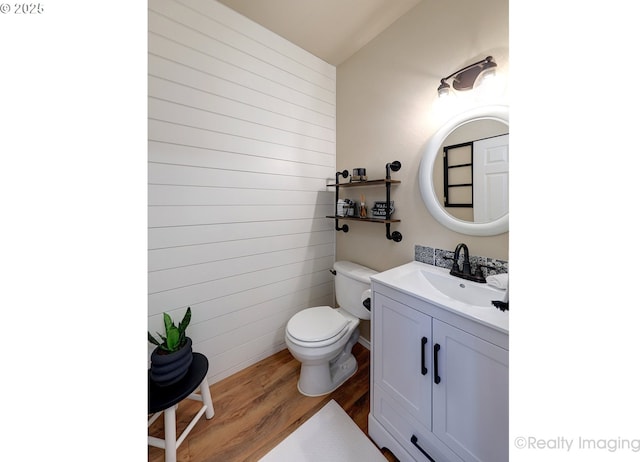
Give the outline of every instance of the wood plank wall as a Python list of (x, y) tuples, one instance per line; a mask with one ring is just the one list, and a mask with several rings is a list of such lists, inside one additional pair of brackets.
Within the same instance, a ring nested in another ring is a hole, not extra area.
[(167, 312), (178, 322), (189, 305), (192, 309), (192, 321), (188, 333), (194, 343), (194, 350), (204, 353), (210, 361), (209, 380), (212, 384), (284, 348), (284, 326), (293, 313), (310, 306), (333, 303), (333, 280), (329, 271), (335, 259), (335, 234), (332, 221), (324, 217), (333, 213), (333, 194), (325, 185), (335, 179), (335, 68), (213, 0), (151, 0), (149, 4), (148, 67), (148, 294), (149, 330), (163, 332), (162, 313)]

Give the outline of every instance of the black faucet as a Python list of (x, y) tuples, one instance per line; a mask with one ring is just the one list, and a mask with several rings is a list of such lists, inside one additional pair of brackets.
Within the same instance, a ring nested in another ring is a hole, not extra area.
[[(481, 283), (486, 283), (486, 280), (482, 272), (480, 265), (477, 264), (476, 273), (472, 275), (469, 252), (467, 245), (463, 243), (459, 243), (455, 249), (452, 268), (450, 272), (451, 275), (465, 279)], [(459, 266), (460, 251), (464, 249), (464, 257), (462, 271)]]

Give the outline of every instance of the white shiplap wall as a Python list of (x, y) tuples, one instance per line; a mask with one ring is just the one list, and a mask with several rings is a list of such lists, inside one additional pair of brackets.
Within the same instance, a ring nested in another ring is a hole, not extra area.
[(149, 207), (148, 305), (149, 331), (162, 331), (162, 312), (168, 312), (178, 322), (189, 305), (194, 313), (188, 332), (194, 343), (194, 350), (205, 354), (210, 362), (209, 379), (211, 384), (285, 347), (283, 326), (294, 313), (309, 306), (333, 303), (333, 280), (329, 271), (335, 258), (335, 234), (332, 221), (324, 217), (333, 213), (333, 193), (325, 185), (335, 177), (335, 68), (213, 0), (150, 0), (149, 7), (148, 67)]

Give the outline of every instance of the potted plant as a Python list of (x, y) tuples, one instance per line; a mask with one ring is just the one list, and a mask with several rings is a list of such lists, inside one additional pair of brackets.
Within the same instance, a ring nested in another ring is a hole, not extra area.
[(158, 333), (157, 334), (162, 341), (159, 341), (148, 331), (148, 341), (156, 346), (151, 356), (150, 379), (159, 386), (166, 386), (174, 384), (183, 378), (186, 374), (193, 359), (192, 348), (192, 342), (190, 338), (186, 336), (186, 329), (190, 322), (191, 318), (191, 311), (189, 306), (182, 320), (177, 327), (170, 316), (167, 313), (163, 313), (165, 331), (165, 335)]

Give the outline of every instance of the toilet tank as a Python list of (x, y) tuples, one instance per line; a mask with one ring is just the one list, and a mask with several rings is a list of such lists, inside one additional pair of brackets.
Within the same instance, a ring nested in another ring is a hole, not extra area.
[(339, 306), (353, 315), (361, 319), (366, 320), (371, 319), (371, 313), (363, 306), (362, 302), (364, 298), (370, 297), (370, 277), (378, 272), (371, 269), (355, 263), (347, 261), (336, 261), (333, 267), (336, 273), (335, 280), (336, 299)]

